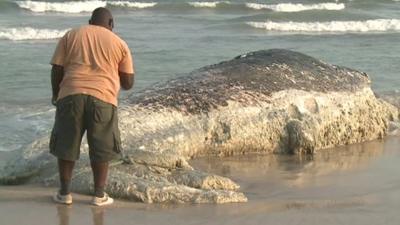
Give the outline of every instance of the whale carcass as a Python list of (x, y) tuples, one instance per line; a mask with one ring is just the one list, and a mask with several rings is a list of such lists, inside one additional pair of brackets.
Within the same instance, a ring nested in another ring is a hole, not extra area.
[[(370, 87), (370, 81), (367, 74), (351, 69), (329, 64), (297, 52), (279, 49), (274, 49), (247, 53), (231, 60), (199, 69), (186, 76), (166, 82), (132, 95), (122, 101), (119, 113), (120, 127), (124, 150), (120, 160), (113, 163), (110, 169), (107, 191), (111, 196), (149, 203), (171, 202), (176, 203), (212, 203), (247, 202), (247, 197), (239, 190), (240, 186), (230, 179), (222, 176), (211, 174), (192, 168), (187, 160), (199, 156), (222, 157), (237, 154), (257, 153), (312, 154), (320, 149), (361, 142), (381, 138), (387, 134), (391, 122), (399, 119), (399, 112), (396, 107), (376, 97)], [(55, 159), (47, 153), (48, 136), (36, 141), (18, 153), (0, 172), (2, 176), (0, 180), (3, 184), (38, 183), (46, 185), (57, 185), (58, 177)], [(73, 182), (73, 191), (81, 193), (91, 193), (93, 184), (90, 167), (88, 164), (87, 145), (83, 145), (81, 159), (76, 167)]]

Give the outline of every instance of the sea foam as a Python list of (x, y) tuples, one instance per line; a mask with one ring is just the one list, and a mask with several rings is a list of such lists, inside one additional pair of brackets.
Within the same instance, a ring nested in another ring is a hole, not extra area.
[(270, 21), (264, 22), (248, 22), (247, 24), (253, 27), (273, 31), (298, 32), (373, 32), (396, 31), (400, 31), (400, 20), (396, 19), (374, 19), (376, 20), (356, 21), (341, 21), (319, 22), (274, 22)]
[(107, 3), (104, 1), (81, 1), (59, 2), (47, 2), (33, 1), (27, 0), (29, 1), (16, 1), (15, 3), (21, 8), (29, 10), (35, 12), (44, 12), (48, 11), (59, 12), (73, 13), (90, 12), (99, 7), (105, 7)]
[(33, 1), (27, 0), (29, 1), (16, 1), (16, 4), (21, 8), (29, 10), (35, 12), (48, 12), (46, 11), (69, 13), (75, 13), (90, 12), (99, 7), (105, 7), (106, 5), (110, 5), (119, 7), (138, 8), (140, 9), (145, 8), (153, 7), (158, 4), (154, 2), (142, 2), (120, 1), (101, 1), (97, 0), (91, 1), (79, 1), (57, 2), (47, 2)]
[(341, 3), (324, 3), (307, 5), (303, 4), (284, 3), (278, 4), (268, 4), (250, 3), (246, 3), (246, 7), (253, 9), (261, 10), (262, 9), (269, 9), (274, 11), (283, 12), (296, 12), (310, 10), (341, 10), (345, 9), (345, 4)]
[(64, 30), (42, 29), (38, 29), (30, 27), (22, 27), (20, 28), (0, 28), (0, 39), (5, 39), (17, 41), (24, 40), (43, 40), (56, 39), (62, 37), (68, 30), (69, 29)]
[(141, 9), (145, 8), (149, 8), (153, 7), (157, 5), (157, 3), (153, 2), (139, 2), (121, 1), (110, 1), (106, 3), (109, 5), (122, 7), (137, 8)]
[(188, 2), (188, 4), (197, 8), (215, 8), (219, 5), (218, 4), (224, 3), (228, 3), (229, 2), (217, 1), (215, 2)]

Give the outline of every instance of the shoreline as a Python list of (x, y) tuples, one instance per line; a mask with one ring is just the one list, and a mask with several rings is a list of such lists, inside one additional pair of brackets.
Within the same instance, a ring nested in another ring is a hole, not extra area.
[(249, 198), (249, 203), (209, 204), (149, 204), (117, 200), (113, 206), (101, 208), (89, 205), (90, 196), (74, 194), (74, 203), (71, 207), (54, 204), (50, 199), (56, 189), (36, 186), (0, 186), (0, 214), (4, 223), (9, 225), (18, 224), (93, 224), (97, 225), (108, 224), (126, 224), (126, 220), (133, 224), (156, 224), (171, 220), (175, 224), (211, 224), (282, 224), (319, 224), (322, 219), (327, 224), (353, 223), (353, 225), (362, 224), (397, 224), (400, 218), (396, 209), (400, 207), (400, 183), (394, 170), (400, 161), (400, 152), (396, 149), (400, 144), (399, 137), (392, 136), (380, 141), (375, 141), (318, 151), (313, 157), (304, 157), (284, 155), (246, 155), (238, 157), (229, 157), (222, 161), (215, 158), (202, 158), (190, 162), (197, 168), (232, 178), (241, 185), (241, 189)]

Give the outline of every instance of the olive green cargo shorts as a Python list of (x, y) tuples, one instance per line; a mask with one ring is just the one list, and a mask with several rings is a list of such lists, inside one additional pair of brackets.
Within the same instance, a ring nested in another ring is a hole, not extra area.
[(65, 160), (74, 161), (79, 159), (81, 141), (86, 130), (87, 134), (87, 139), (89, 146), (89, 155), (91, 161), (100, 162), (106, 162), (120, 157), (121, 153), (121, 144), (118, 123), (117, 108), (113, 105), (102, 101), (92, 96), (82, 94), (78, 94), (65, 97), (57, 101), (56, 117), (50, 140), (50, 152), (58, 158)]

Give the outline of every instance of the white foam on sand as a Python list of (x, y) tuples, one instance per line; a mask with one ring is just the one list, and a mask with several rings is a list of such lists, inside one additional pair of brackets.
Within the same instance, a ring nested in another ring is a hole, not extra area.
[(268, 4), (250, 3), (246, 3), (246, 7), (253, 9), (261, 10), (262, 9), (269, 9), (274, 11), (283, 12), (296, 12), (310, 10), (341, 10), (345, 9), (345, 4), (341, 3), (330, 3), (310, 4), (311, 5), (303, 4), (284, 3), (278, 4)]
[(194, 7), (199, 8), (216, 8), (219, 4), (224, 3), (229, 3), (227, 2), (218, 1), (214, 2), (188, 2), (188, 4)]
[(271, 21), (263, 22), (247, 22), (247, 24), (255, 28), (264, 29), (270, 31), (300, 32), (375, 32), (396, 31), (400, 31), (400, 20), (396, 19), (374, 19), (376, 20), (356, 21), (341, 21), (319, 22), (275, 22)]
[(24, 40), (41, 40), (56, 39), (62, 37), (68, 30), (69, 29), (64, 30), (44, 29), (38, 29), (30, 27), (21, 27), (19, 28), (0, 28), (0, 39), (5, 39), (17, 41)]
[(149, 8), (153, 7), (157, 5), (157, 3), (153, 2), (139, 2), (121, 1), (111, 1), (106, 3), (109, 5), (123, 7), (133, 8), (137, 8), (141, 9), (145, 8)]

